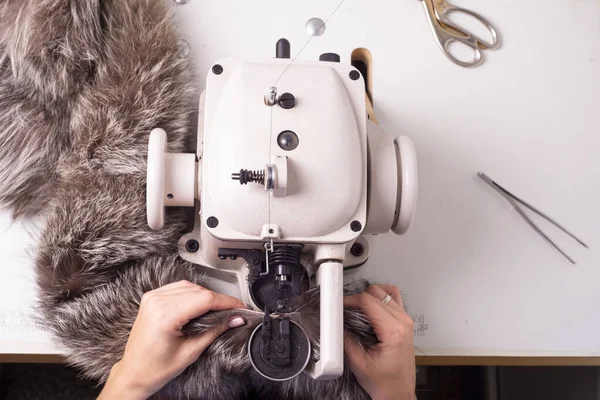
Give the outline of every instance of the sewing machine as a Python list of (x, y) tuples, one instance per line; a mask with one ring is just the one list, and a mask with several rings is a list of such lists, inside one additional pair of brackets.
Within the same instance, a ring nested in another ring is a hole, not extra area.
[(206, 267), (210, 276), (238, 283), (244, 301), (265, 313), (264, 322), (254, 332), (248, 345), (251, 362), (259, 373), (272, 380), (290, 379), (305, 370), (311, 354), (310, 342), (302, 328), (284, 316), (296, 309), (300, 296), (312, 287), (320, 286), (320, 357), (309, 374), (316, 379), (335, 379), (343, 373), (343, 271), (365, 264), (370, 252), (367, 236), (392, 231), (401, 235), (410, 227), (415, 213), (417, 188), (417, 167), (415, 150), (410, 138), (392, 136), (368, 119), (365, 98), (365, 82), (360, 72), (352, 65), (339, 62), (339, 57), (329, 54), (316, 61), (290, 61), (289, 43), (282, 39), (277, 45), (277, 58), (245, 62), (227, 58), (214, 64), (207, 78), (206, 89), (200, 100), (197, 154), (168, 153), (167, 133), (159, 128), (151, 132), (148, 151), (147, 207), (149, 226), (156, 231), (164, 226), (165, 207), (196, 207), (194, 231), (180, 238), (180, 256), (188, 261)]

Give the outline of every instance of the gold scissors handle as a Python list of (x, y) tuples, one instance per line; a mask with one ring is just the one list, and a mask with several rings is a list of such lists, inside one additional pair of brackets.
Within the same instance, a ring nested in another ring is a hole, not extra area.
[[(450, 60), (458, 65), (465, 67), (477, 67), (483, 60), (482, 50), (494, 50), (500, 47), (500, 43), (496, 28), (485, 18), (474, 12), (451, 4), (444, 0), (422, 0), (428, 19), (430, 27), (440, 47), (444, 53)], [(453, 13), (460, 13), (465, 14), (475, 19), (485, 26), (493, 37), (491, 42), (482, 39), (476, 35), (461, 28), (449, 20), (448, 16)], [(457, 58), (450, 52), (449, 47), (453, 42), (459, 42), (469, 47), (473, 50), (473, 58), (468, 61), (463, 61)]]

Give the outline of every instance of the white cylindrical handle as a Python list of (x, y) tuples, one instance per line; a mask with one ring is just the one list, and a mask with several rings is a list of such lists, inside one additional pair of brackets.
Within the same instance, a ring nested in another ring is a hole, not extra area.
[(146, 200), (147, 206), (147, 219), (149, 227), (154, 230), (162, 229), (164, 225), (165, 206), (176, 207), (193, 207), (196, 196), (196, 156), (192, 153), (167, 153), (167, 136), (164, 130), (157, 128), (150, 133), (148, 151), (147, 174), (147, 196)]
[(398, 172), (398, 158), (394, 141), (394, 137), (372, 122), (368, 120), (368, 152), (369, 158), (368, 173), (369, 185), (367, 222), (363, 233), (370, 234), (383, 234), (389, 232), (393, 224), (397, 210), (398, 194), (400, 187)]
[(195, 199), (196, 177), (196, 156), (192, 153), (168, 153), (166, 156), (166, 167), (165, 172), (166, 178), (165, 189), (166, 201), (166, 206), (175, 207), (193, 207)]
[(276, 173), (275, 186), (272, 193), (274, 197), (284, 197), (287, 195), (288, 181), (288, 161), (287, 157), (283, 156), (272, 156), (271, 161)]
[(318, 267), (317, 274), (317, 283), (320, 287), (320, 359), (315, 365), (311, 375), (313, 378), (321, 380), (331, 380), (339, 377), (343, 374), (344, 364), (344, 334), (343, 311), (343, 265), (338, 262), (325, 262)]
[(165, 178), (166, 162), (167, 136), (165, 131), (159, 128), (152, 131), (149, 138), (147, 168), (146, 198), (147, 221), (150, 228), (154, 230), (162, 229), (164, 225), (165, 190), (166, 180)]

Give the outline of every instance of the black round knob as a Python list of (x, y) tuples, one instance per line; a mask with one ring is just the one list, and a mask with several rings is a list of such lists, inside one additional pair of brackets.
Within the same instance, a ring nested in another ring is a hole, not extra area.
[(291, 47), (290, 43), (287, 39), (283, 38), (277, 42), (276, 47), (276, 58), (281, 59), (290, 59), (291, 53)]
[(191, 239), (193, 240), (188, 240), (186, 243), (186, 250), (189, 252), (194, 253), (198, 251), (199, 249), (199, 242), (195, 240)]
[(329, 62), (335, 62), (339, 63), (341, 60), (340, 55), (339, 55), (335, 53), (323, 53), (319, 58), (320, 61)]
[(356, 221), (352, 221), (351, 226), (351, 230), (355, 232), (358, 232), (362, 230), (362, 225), (359, 221), (355, 220)]
[(351, 248), (351, 254), (356, 257), (359, 257), (363, 255), (364, 253), (364, 247), (363, 245), (359, 243), (355, 243)]
[(280, 96), (279, 101), (279, 106), (285, 109), (290, 109), (294, 107), (296, 103), (296, 100), (294, 95), (290, 93), (284, 93)]
[(215, 64), (212, 68), (212, 70), (215, 75), (219, 75), (223, 73), (224, 69), (223, 69), (222, 65), (218, 64)]
[[(279, 146), (282, 150), (289, 151), (295, 150), (299, 144), (299, 139), (297, 135), (292, 131), (286, 130), (279, 134), (277, 141)], [(269, 233), (274, 233), (270, 231)]]
[(215, 228), (219, 225), (219, 221), (216, 217), (212, 216), (207, 219), (206, 223), (209, 228)]

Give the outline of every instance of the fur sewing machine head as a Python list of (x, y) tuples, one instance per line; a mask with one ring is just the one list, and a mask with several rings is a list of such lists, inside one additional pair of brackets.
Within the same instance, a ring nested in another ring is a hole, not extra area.
[(205, 267), (214, 278), (237, 283), (242, 300), (264, 313), (264, 319), (249, 338), (248, 349), (253, 368), (266, 378), (277, 381), (290, 379), (307, 369), (312, 347), (303, 328), (285, 316), (297, 310), (300, 296), (314, 286), (320, 286), (320, 357), (308, 373), (315, 379), (335, 379), (343, 374), (343, 270), (363, 265), (369, 257), (369, 244), (365, 235), (392, 232), (403, 234), (411, 225), (416, 208), (417, 172), (415, 149), (409, 138), (394, 138), (368, 119), (365, 98), (365, 82), (358, 70), (349, 64), (321, 61), (289, 61), (289, 42), (280, 40), (276, 59), (247, 62), (225, 59), (214, 65), (208, 75), (206, 89), (200, 100), (197, 154), (168, 153), (167, 132), (155, 128), (149, 139), (147, 182), (147, 211), (149, 227), (156, 230), (163, 228), (165, 207), (196, 207), (194, 230), (180, 239), (180, 256), (186, 260)]

